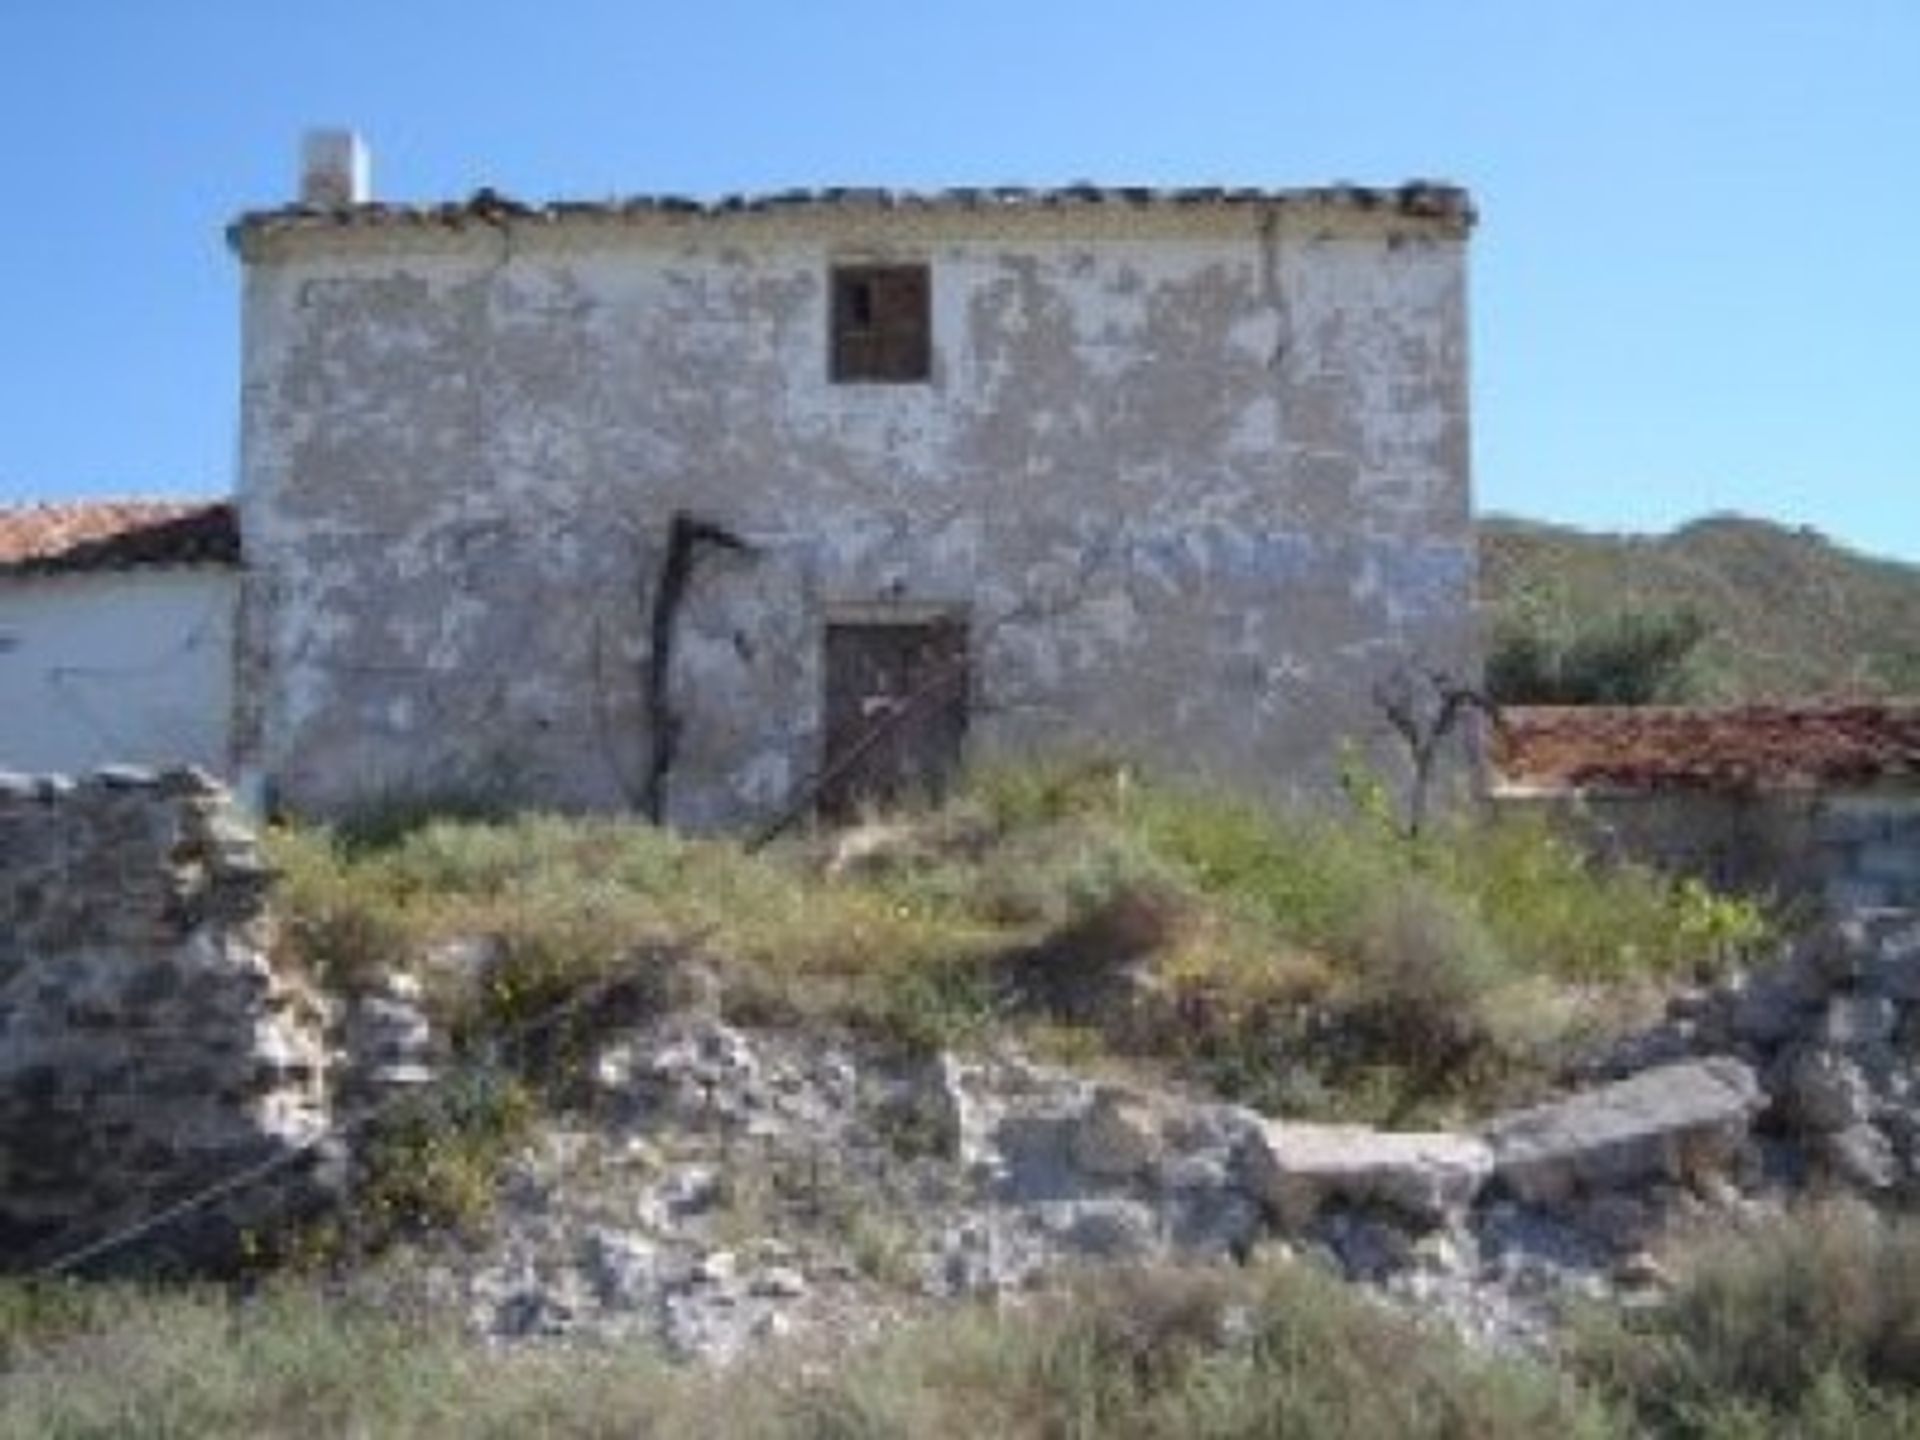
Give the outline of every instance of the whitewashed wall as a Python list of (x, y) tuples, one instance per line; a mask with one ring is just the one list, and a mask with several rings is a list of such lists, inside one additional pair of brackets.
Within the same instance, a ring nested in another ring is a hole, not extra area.
[(155, 764), (189, 762), (223, 774), (228, 766), (236, 571), (209, 567), (0, 578), (0, 770), (74, 772), (109, 763)]
[[(1275, 795), (1328, 788), (1342, 738), (1377, 739), (1373, 684), (1409, 662), (1470, 672), (1473, 551), (1468, 498), (1464, 233), (1459, 225), (1376, 211), (1241, 207), (1127, 214), (842, 214), (274, 228), (240, 232), (246, 262), (241, 517), (250, 563), (238, 752), (294, 808), (328, 810), (370, 790), (506, 782), (537, 804), (620, 805), (648, 744), (637, 679), (649, 653), (646, 608), (672, 511), (691, 508), (754, 542), (754, 558), (713, 560), (688, 594), (672, 687), (684, 724), (670, 815), (700, 828), (766, 817), (821, 759), (821, 620), (836, 605), (896, 600), (964, 607), (976, 656), (974, 753), (1094, 743)], [(921, 261), (932, 268), (933, 366), (925, 385), (839, 385), (829, 382), (827, 278), (836, 261)]]

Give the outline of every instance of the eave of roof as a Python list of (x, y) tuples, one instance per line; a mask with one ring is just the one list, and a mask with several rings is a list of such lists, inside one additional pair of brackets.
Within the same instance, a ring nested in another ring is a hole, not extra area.
[(1855, 701), (1850, 700), (1715, 707), (1507, 707), (1493, 737), (1492, 760), (1497, 786), (1504, 790), (1626, 792), (1681, 790), (1733, 793), (1831, 788), (1886, 782), (1920, 782), (1920, 701)]
[(529, 205), (484, 188), (464, 200), (425, 204), (374, 202), (342, 207), (296, 205), (245, 212), (228, 227), (229, 243), (244, 255), (251, 240), (293, 234), (450, 229), (511, 223), (539, 226), (666, 219), (724, 222), (737, 217), (816, 214), (882, 217), (891, 214), (997, 216), (1086, 213), (1092, 215), (1213, 210), (1292, 211), (1329, 214), (1383, 214), (1429, 225), (1446, 233), (1465, 235), (1477, 218), (1466, 189), (1444, 182), (1414, 180), (1391, 188), (1347, 184), (1302, 188), (1101, 186), (1083, 183), (1051, 188), (964, 187), (925, 191), (840, 187), (732, 195), (710, 200), (670, 195), (643, 195), (596, 201), (559, 200)]
[(46, 504), (0, 510), (0, 576), (67, 574), (197, 565), (237, 566), (240, 559), (238, 526), (232, 505), (224, 501), (130, 500), (123, 499)]

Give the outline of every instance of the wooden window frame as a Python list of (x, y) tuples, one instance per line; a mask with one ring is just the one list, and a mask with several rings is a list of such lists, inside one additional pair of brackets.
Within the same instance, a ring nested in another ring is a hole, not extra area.
[(829, 375), (834, 383), (920, 384), (931, 379), (931, 273), (927, 263), (862, 263), (832, 265), (829, 286)]

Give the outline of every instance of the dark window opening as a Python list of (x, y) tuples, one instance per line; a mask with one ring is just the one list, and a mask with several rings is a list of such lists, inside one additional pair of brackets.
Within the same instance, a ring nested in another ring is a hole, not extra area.
[(930, 373), (930, 285), (927, 265), (837, 266), (832, 273), (831, 377), (835, 382), (866, 381), (907, 383), (927, 381)]
[(848, 279), (846, 287), (848, 325), (859, 331), (870, 331), (873, 327), (873, 286), (868, 279), (862, 277)]

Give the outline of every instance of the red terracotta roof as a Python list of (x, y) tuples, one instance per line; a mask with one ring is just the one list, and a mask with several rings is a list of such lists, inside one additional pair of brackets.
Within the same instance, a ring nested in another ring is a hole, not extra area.
[(237, 564), (239, 556), (237, 523), (231, 505), (225, 502), (120, 500), (37, 505), (0, 511), (0, 574), (53, 573), (199, 564)]
[(1841, 785), (1902, 776), (1920, 778), (1920, 701), (1745, 705), (1734, 707), (1511, 707), (1504, 710), (1491, 747), (1497, 783), (1508, 787), (1751, 790)]

